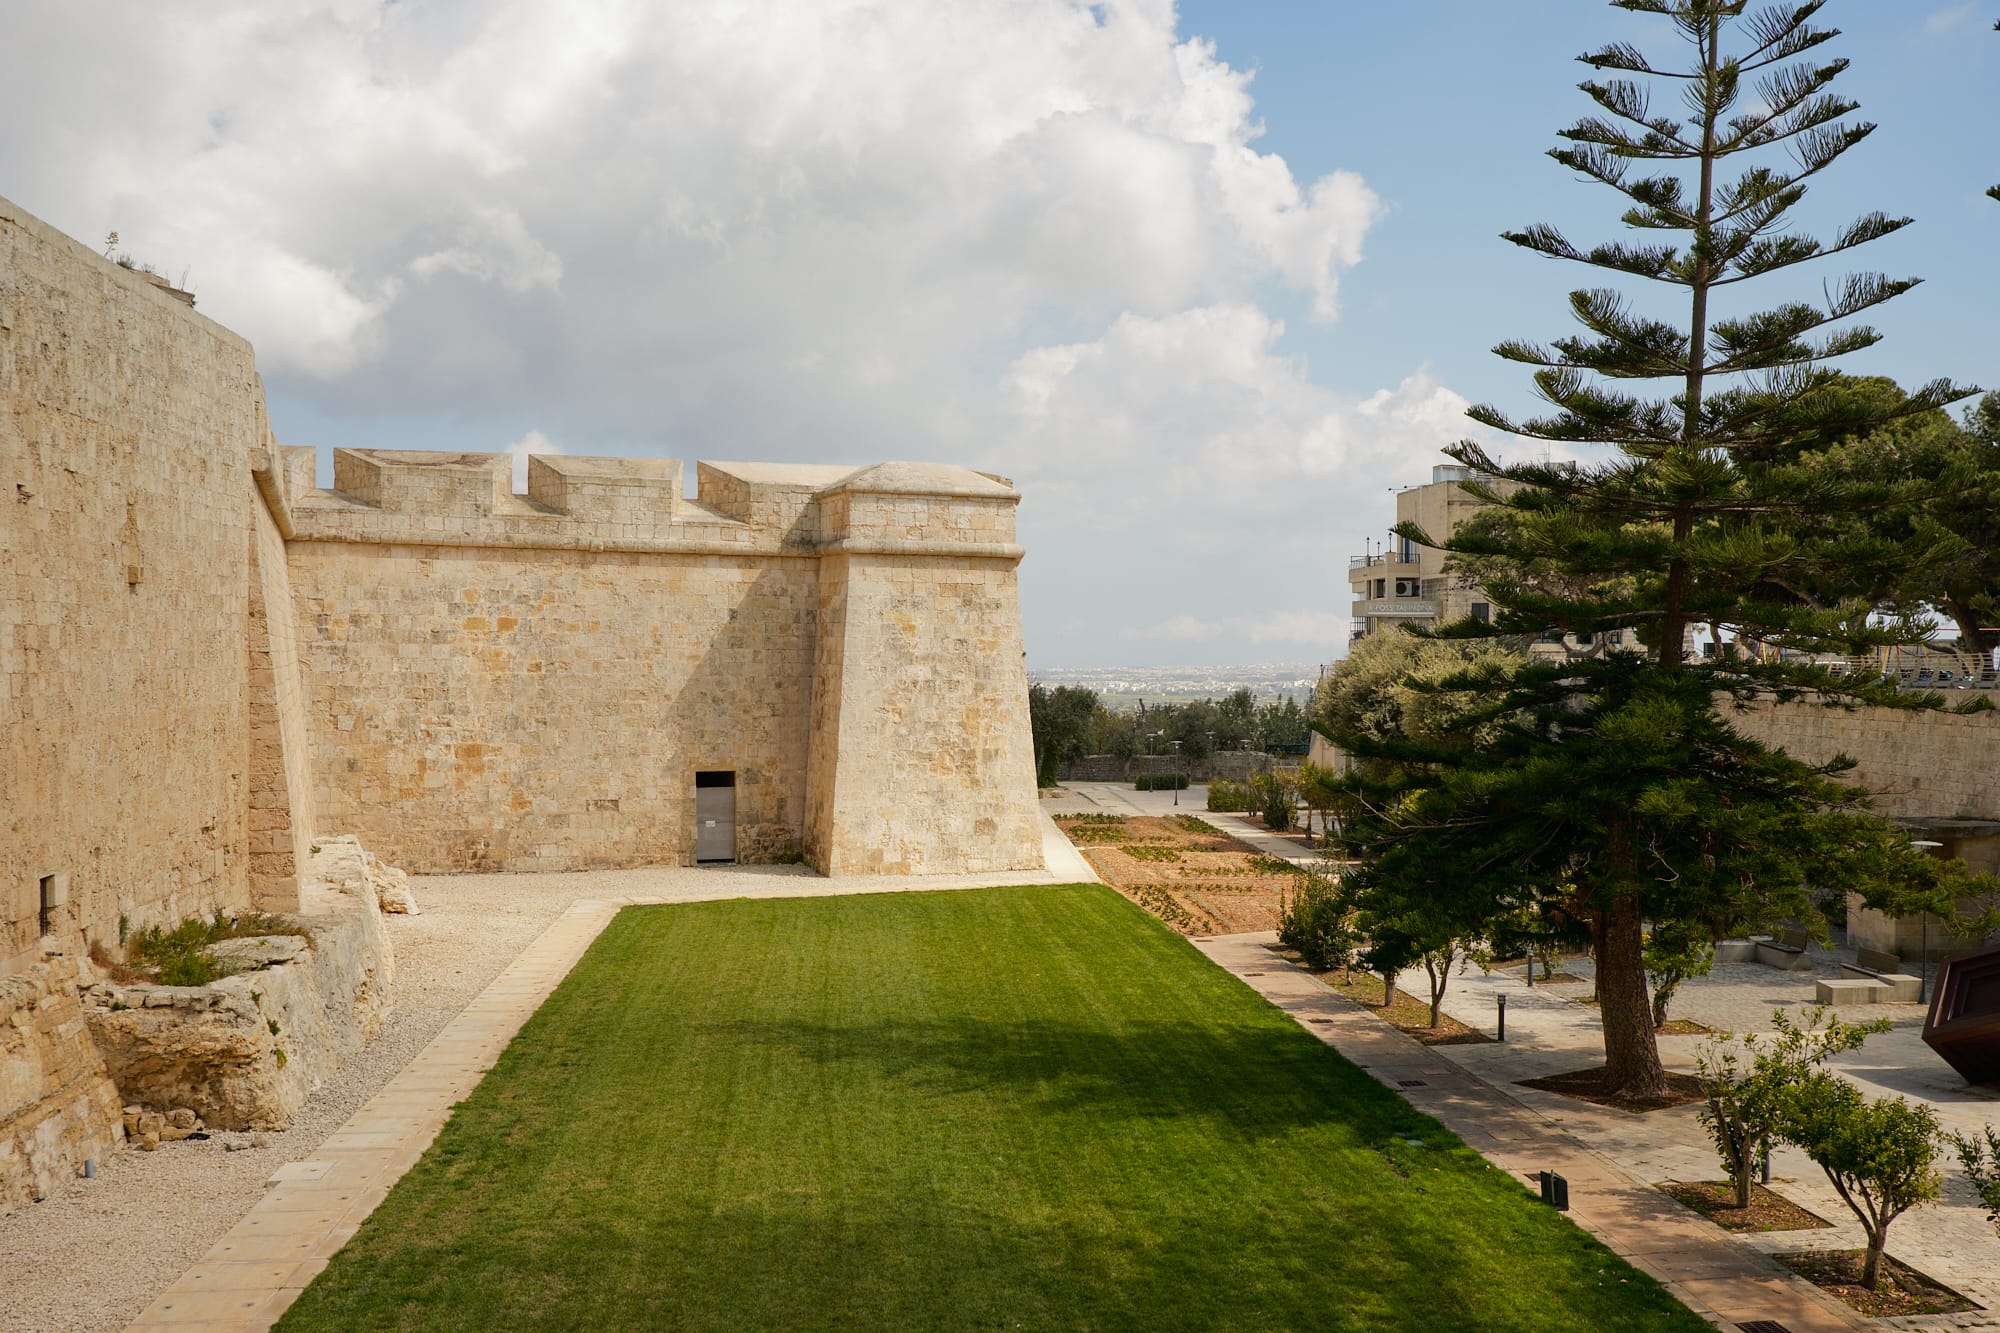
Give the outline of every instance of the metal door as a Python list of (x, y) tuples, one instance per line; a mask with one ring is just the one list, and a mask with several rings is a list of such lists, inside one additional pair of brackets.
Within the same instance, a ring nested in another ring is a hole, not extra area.
[(696, 774), (695, 810), (696, 820), (696, 859), (698, 863), (735, 861), (735, 773), (731, 771), (703, 771)]

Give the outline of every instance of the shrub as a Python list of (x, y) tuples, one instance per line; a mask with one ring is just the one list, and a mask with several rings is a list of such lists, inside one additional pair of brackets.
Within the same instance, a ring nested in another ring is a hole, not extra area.
[(1138, 775), (1134, 783), (1135, 790), (1143, 791), (1174, 790), (1186, 789), (1191, 783), (1186, 773), (1151, 773)]
[(1359, 939), (1353, 927), (1354, 909), (1336, 878), (1309, 871), (1305, 873), (1296, 895), (1285, 898), (1278, 929), (1280, 943), (1297, 951), (1308, 968), (1318, 973), (1351, 966)]
[(1296, 809), (1296, 786), (1288, 777), (1275, 771), (1256, 774), (1250, 781), (1252, 799), (1267, 826), (1275, 831), (1287, 831), (1291, 828)]
[(1222, 812), (1244, 812), (1250, 808), (1250, 793), (1246, 784), (1227, 780), (1215, 780), (1208, 785), (1206, 808), (1211, 811)]
[(1988, 1125), (1984, 1131), (1984, 1142), (1972, 1136), (1953, 1133), (1950, 1140), (1967, 1175), (1985, 1208), (1988, 1221), (2000, 1230), (2000, 1133)]
[(1150, 862), (1177, 862), (1181, 860), (1179, 851), (1170, 846), (1155, 844), (1142, 844), (1125, 847), (1125, 853), (1135, 860)]
[(212, 945), (225, 939), (278, 934), (299, 935), (311, 940), (310, 933), (285, 919), (260, 912), (244, 913), (232, 918), (218, 907), (211, 920), (191, 916), (170, 930), (156, 925), (132, 934), (127, 946), (128, 966), (162, 984), (178, 986), (204, 986), (228, 974), (230, 970), (207, 952)]

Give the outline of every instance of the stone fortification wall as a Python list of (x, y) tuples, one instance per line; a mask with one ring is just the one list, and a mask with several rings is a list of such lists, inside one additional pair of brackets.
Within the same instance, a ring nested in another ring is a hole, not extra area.
[(814, 862), (831, 874), (913, 874), (1039, 867), (1042, 863), (1017, 590), (1014, 508), (1019, 496), (1001, 480), (954, 468), (888, 463), (856, 474), (822, 494), (818, 648), (814, 674), (813, 744), (806, 843)]
[(1823, 762), (1841, 753), (1857, 762), (1845, 779), (1873, 792), (1876, 812), (1892, 817), (1915, 820), (2000, 820), (2000, 766), (1993, 761), (2000, 744), (2000, 711), (1963, 715), (1883, 709), (1841, 710), (1806, 704), (1762, 704), (1732, 716), (1733, 723), (1746, 734), (1812, 762)]
[(42, 879), (51, 876), (61, 900), (46, 923), (58, 939), (117, 942), (121, 915), (134, 925), (249, 901), (246, 766), (250, 701), (245, 652), (252, 505), (251, 456), (269, 436), (251, 346), (140, 276), (110, 263), (0, 198), (0, 653), (0, 975), (29, 964), (42, 929)]
[(961, 468), (898, 464), (869, 469), (701, 463), (699, 499), (683, 496), (679, 464), (658, 460), (531, 457), (527, 495), (511, 494), (505, 456), (336, 450), (332, 491), (311, 490), (308, 451), (286, 451), (288, 552), (314, 764), (311, 806), (323, 826), (356, 832), (387, 859), (414, 871), (555, 870), (692, 862), (697, 772), (734, 773), (737, 857), (753, 861), (803, 853), (831, 873), (901, 873), (1039, 865), (1015, 577), (1012, 488)]
[(0, 1213), (41, 1198), (86, 1159), (107, 1155), (123, 1141), (119, 1096), (90, 1037), (76, 987), (78, 976), (75, 960), (58, 956), (0, 980)]
[(335, 451), (335, 490), (293, 492), (290, 570), (305, 667), (316, 814), (325, 826), (354, 832), (386, 859), (415, 872), (561, 870), (691, 861), (696, 771), (736, 772), (737, 848), (743, 859), (769, 859), (800, 848), (816, 570), (810, 546), (785, 529), (748, 521), (682, 497), (680, 465), (664, 460), (530, 458), (528, 495), (511, 494), (505, 456)]

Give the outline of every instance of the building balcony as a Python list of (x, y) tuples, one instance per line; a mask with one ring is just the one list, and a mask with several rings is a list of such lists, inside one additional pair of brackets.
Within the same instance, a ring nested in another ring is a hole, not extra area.
[(1382, 577), (1420, 577), (1422, 568), (1421, 561), (1404, 561), (1389, 555), (1380, 553), (1361, 556), (1351, 556), (1349, 562), (1351, 580), (1358, 581), (1363, 578)]

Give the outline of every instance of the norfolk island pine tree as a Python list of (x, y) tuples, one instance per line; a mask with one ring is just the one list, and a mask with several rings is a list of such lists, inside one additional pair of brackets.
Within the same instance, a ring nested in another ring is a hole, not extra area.
[[(1853, 653), (1923, 638), (1927, 624), (1870, 622), (1876, 593), (1893, 571), (1932, 554), (1853, 531), (1805, 540), (1806, 515), (1920, 502), (1939, 486), (1838, 476), (1810, 465), (1813, 452), (1903, 415), (1932, 410), (1976, 392), (1939, 379), (1894, 403), (1834, 393), (1833, 358), (1873, 345), (1879, 335), (1848, 320), (1910, 289), (1917, 280), (1851, 275), (1818, 306), (1792, 300), (1760, 313), (1723, 313), (1737, 286), (1889, 236), (1910, 220), (1869, 213), (1823, 244), (1790, 228), (1790, 215), (1816, 177), (1874, 128), (1845, 121), (1856, 105), (1826, 91), (1847, 62), (1802, 59), (1839, 34), (1812, 24), (1824, 1), (1751, 10), (1747, 0), (1611, 0), (1615, 8), (1667, 18), (1694, 53), (1686, 73), (1655, 66), (1636, 46), (1617, 42), (1579, 58), (1613, 77), (1580, 85), (1601, 111), (1564, 131), (1557, 162), (1626, 196), (1625, 225), (1681, 242), (1577, 246), (1547, 225), (1505, 235), (1531, 252), (1674, 288), (1686, 303), (1683, 326), (1642, 315), (1609, 287), (1573, 292), (1569, 305), (1587, 333), (1546, 346), (1508, 341), (1497, 354), (1531, 366), (1552, 415), (1517, 422), (1492, 406), (1470, 411), (1485, 426), (1567, 448), (1610, 447), (1610, 462), (1502, 464), (1471, 440), (1445, 451), (1483, 479), (1467, 485), (1494, 508), (1441, 543), (1411, 524), (1397, 533), (1446, 550), (1486, 588), (1495, 615), (1432, 632), (1452, 637), (1635, 634), (1643, 652), (1598, 651), (1582, 660), (1470, 671), (1442, 688), (1464, 691), (1463, 726), (1488, 730), (1473, 748), (1357, 741), (1356, 752), (1397, 758), (1348, 835), (1375, 877), (1418, 877), (1495, 915), (1547, 897), (1591, 925), (1605, 1035), (1605, 1091), (1640, 1098), (1664, 1092), (1643, 960), (1645, 920), (1692, 920), (1719, 929), (1804, 913), (1814, 887), (1859, 890), (1880, 905), (1938, 904), (1953, 871), (1923, 859), (1833, 776), (1847, 764), (1808, 765), (1737, 735), (1715, 702), (1806, 698), (1912, 707), (1942, 704), (1806, 664), (1691, 655), (1692, 629), (1706, 624), (1717, 642), (1750, 641), (1813, 653)], [(1654, 114), (1648, 88), (1677, 83), (1688, 120)], [(1622, 392), (1624, 381), (1667, 380), (1671, 396), (1651, 400)]]

